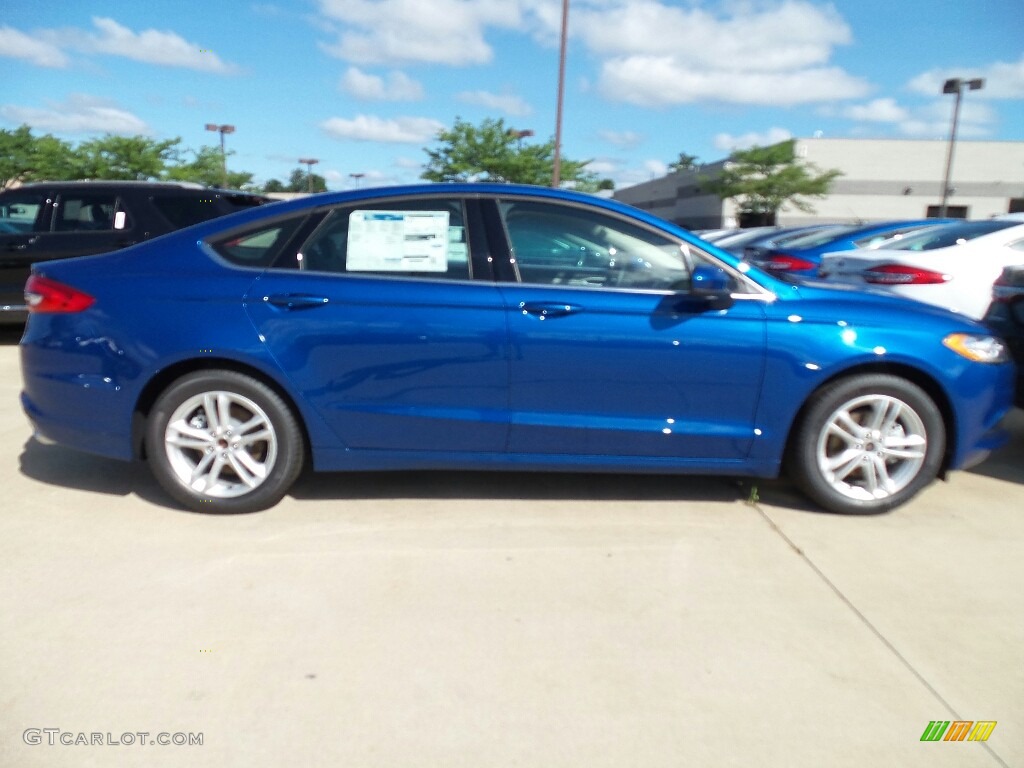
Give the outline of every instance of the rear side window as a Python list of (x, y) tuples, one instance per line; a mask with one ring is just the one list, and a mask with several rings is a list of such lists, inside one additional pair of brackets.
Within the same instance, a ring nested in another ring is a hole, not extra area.
[(36, 223), (40, 216), (40, 211), (47, 201), (42, 193), (17, 192), (5, 195), (0, 202), (0, 234), (21, 234), (48, 230), (47, 221)]
[(461, 200), (427, 199), (403, 201), (399, 203), (370, 202), (361, 207), (348, 206), (335, 209), (303, 246), (299, 255), (300, 269), (351, 274), (432, 279), (466, 280), (472, 278), (464, 212)]
[(210, 193), (158, 195), (152, 198), (153, 204), (164, 218), (176, 228), (183, 228), (241, 210), (263, 204), (265, 200), (259, 196), (242, 194), (227, 195)]
[(233, 264), (250, 267), (267, 267), (272, 263), (291, 239), (306, 218), (297, 217), (243, 232), (237, 232), (225, 238), (211, 241), (211, 245), (216, 252)]
[(80, 194), (62, 194), (56, 205), (56, 216), (53, 229), (58, 232), (78, 232), (124, 230), (130, 227), (126, 213), (118, 208), (117, 194), (110, 192)]

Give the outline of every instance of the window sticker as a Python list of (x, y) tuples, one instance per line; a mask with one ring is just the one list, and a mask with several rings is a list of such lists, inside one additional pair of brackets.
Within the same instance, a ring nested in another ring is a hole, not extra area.
[(449, 230), (449, 211), (387, 211), (359, 210), (350, 214), (347, 246), (346, 271), (446, 272), (448, 268)]

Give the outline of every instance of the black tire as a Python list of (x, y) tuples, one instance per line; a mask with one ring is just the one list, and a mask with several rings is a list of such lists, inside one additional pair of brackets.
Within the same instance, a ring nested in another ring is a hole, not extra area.
[[(172, 383), (158, 398), (148, 416), (145, 436), (147, 459), (157, 482), (175, 499), (190, 509), (212, 513), (248, 513), (272, 507), (286, 494), (302, 470), (304, 455), (302, 432), (294, 414), (278, 394), (257, 379), (234, 371), (208, 370), (186, 375)], [(179, 426), (169, 431), (172, 419)], [(191, 486), (185, 475), (196, 480)]]
[(941, 466), (945, 450), (946, 432), (942, 415), (932, 398), (918, 386), (897, 376), (882, 374), (861, 374), (836, 381), (816, 392), (808, 402), (791, 438), (787, 463), (789, 476), (808, 497), (830, 512), (863, 515), (885, 512), (906, 502), (934, 480)]

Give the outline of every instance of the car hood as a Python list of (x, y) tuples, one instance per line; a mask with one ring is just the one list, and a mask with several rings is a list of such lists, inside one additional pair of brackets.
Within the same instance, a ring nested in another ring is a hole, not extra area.
[(839, 320), (864, 326), (887, 327), (898, 321), (902, 325), (940, 322), (948, 326), (950, 331), (979, 332), (985, 327), (964, 315), (939, 307), (870, 288), (807, 279), (788, 285), (777, 291), (779, 312), (799, 315), (805, 321), (833, 324)]

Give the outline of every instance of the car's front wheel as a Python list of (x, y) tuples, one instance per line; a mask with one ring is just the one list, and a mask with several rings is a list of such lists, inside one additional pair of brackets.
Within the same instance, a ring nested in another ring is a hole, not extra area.
[(872, 514), (886, 511), (906, 502), (937, 476), (945, 450), (945, 428), (941, 413), (932, 398), (918, 386), (900, 377), (882, 374), (852, 376), (829, 385), (817, 393), (808, 404), (791, 442), (789, 468), (791, 477), (804, 493), (827, 510), (848, 514)]
[(251, 377), (231, 370), (198, 371), (178, 379), (161, 394), (150, 411), (146, 431), (147, 457), (153, 473), (162, 487), (179, 502), (196, 511), (235, 513), (257, 511), (274, 505), (283, 497), (300, 473), (303, 462), (303, 446), (300, 429), (288, 405), (271, 388)]

